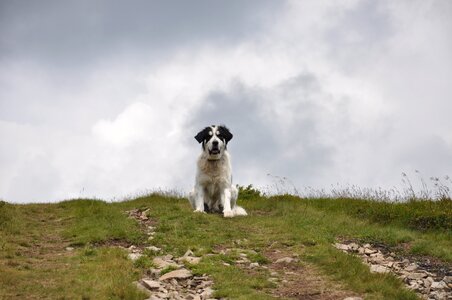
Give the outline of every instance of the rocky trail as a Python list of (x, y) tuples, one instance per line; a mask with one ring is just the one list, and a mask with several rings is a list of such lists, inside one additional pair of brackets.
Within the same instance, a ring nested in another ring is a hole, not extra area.
[(351, 254), (359, 256), (370, 268), (370, 271), (376, 273), (391, 273), (403, 280), (408, 288), (415, 291), (421, 298), (431, 300), (452, 300), (452, 269), (448, 265), (436, 263), (432, 260), (427, 258), (422, 259), (409, 257), (404, 257), (397, 255), (384, 245), (373, 245), (367, 244), (361, 245), (353, 241), (342, 243), (335, 243), (334, 246), (338, 249)]
[[(135, 283), (139, 289), (148, 294), (150, 300), (164, 299), (179, 300), (203, 300), (212, 299), (213, 289), (211, 288), (213, 281), (205, 274), (198, 276), (193, 275), (191, 271), (185, 267), (185, 264), (198, 264), (202, 258), (194, 256), (193, 252), (189, 250), (181, 257), (174, 257), (169, 254), (163, 255), (161, 249), (155, 246), (150, 246), (140, 247), (132, 245), (127, 248), (129, 258), (133, 261), (138, 260), (143, 254), (145, 249), (162, 255), (154, 257), (153, 262), (154, 268), (149, 269), (144, 277), (139, 281)], [(149, 237), (148, 240), (152, 241), (155, 230), (154, 223), (147, 215), (149, 209), (142, 210), (134, 209), (127, 212), (130, 217), (136, 219)], [(164, 271), (171, 270), (168, 272)]]
[[(338, 285), (330, 282), (316, 270), (312, 266), (299, 264), (298, 255), (277, 249), (269, 249), (264, 255), (271, 263), (264, 265), (249, 260), (247, 256), (255, 254), (252, 250), (237, 248), (216, 249), (213, 253), (206, 255), (226, 255), (231, 252), (235, 252), (239, 254), (233, 265), (251, 274), (259, 269), (265, 269), (269, 275), (268, 280), (277, 286), (268, 293), (276, 297), (299, 299), (327, 299), (362, 300), (362, 298)], [(203, 257), (196, 257), (190, 249), (181, 257), (175, 257), (170, 254), (162, 253), (161, 249), (152, 245), (140, 247), (133, 245), (124, 248), (129, 252), (128, 256), (131, 261), (139, 260), (146, 250), (151, 251), (157, 254), (153, 259), (153, 266), (140, 281), (135, 282), (136, 286), (148, 295), (150, 300), (164, 299), (179, 300), (185, 299), (192, 300), (218, 299), (213, 297), (213, 280), (206, 274), (196, 276), (185, 266), (198, 264)], [(130, 218), (137, 220), (146, 234), (151, 245), (155, 232), (155, 222), (148, 217), (149, 209), (134, 209), (126, 212)], [(227, 267), (232, 265), (228, 263), (223, 264)], [(163, 272), (170, 269), (170, 272)]]
[[(192, 300), (202, 300), (213, 299), (213, 280), (206, 274), (199, 276), (194, 275), (187, 266), (199, 264), (203, 257), (198, 257), (189, 249), (182, 257), (174, 257), (170, 254), (166, 254), (158, 247), (151, 245), (155, 231), (155, 222), (148, 217), (149, 209), (134, 209), (126, 212), (130, 217), (138, 221), (144, 232), (148, 235), (149, 245), (145, 246), (130, 245), (124, 248), (129, 252), (128, 257), (133, 261), (137, 261), (148, 250), (158, 255), (153, 258), (153, 265), (141, 280), (135, 283), (139, 289), (148, 294), (150, 300), (164, 299), (179, 300), (185, 299)], [(233, 264), (251, 274), (259, 269), (265, 269), (269, 275), (268, 280), (277, 286), (268, 293), (276, 297), (280, 297), (296, 299), (333, 299), (356, 300), (363, 299), (358, 295), (346, 290), (342, 287), (325, 279), (315, 268), (306, 264), (300, 264), (298, 255), (281, 249), (268, 249), (263, 253), (270, 263), (263, 265), (251, 261), (247, 256), (257, 254), (249, 250), (237, 248), (223, 248), (206, 255), (226, 255), (232, 251), (240, 254)], [(394, 253), (384, 245), (360, 244), (354, 241), (333, 244), (336, 248), (350, 254), (359, 256), (369, 267), (371, 272), (378, 273), (391, 273), (402, 279), (408, 288), (416, 292), (421, 298), (431, 300), (452, 300), (452, 271), (450, 266), (425, 259), (402, 257)], [(223, 264), (229, 266), (229, 262)]]

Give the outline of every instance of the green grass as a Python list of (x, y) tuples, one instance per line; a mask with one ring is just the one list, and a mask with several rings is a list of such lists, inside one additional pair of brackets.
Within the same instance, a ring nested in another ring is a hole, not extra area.
[[(74, 200), (53, 204), (13, 205), (0, 201), (0, 298), (53, 299), (64, 298), (107, 299), (144, 299), (145, 295), (138, 292), (132, 284), (152, 263), (153, 254), (149, 253), (134, 263), (128, 260), (125, 251), (108, 245), (114, 242), (146, 244), (146, 237), (135, 222), (127, 217), (124, 212), (129, 209), (150, 207), (150, 217), (157, 221), (156, 233), (152, 244), (162, 248), (164, 253), (180, 256), (190, 249), (198, 255), (206, 255), (200, 264), (191, 267), (195, 274), (208, 274), (213, 278), (217, 297), (227, 297), (231, 299), (270, 299), (275, 284), (268, 281), (269, 271), (264, 269), (250, 271), (236, 267), (233, 263), (240, 253), (247, 253), (250, 260), (264, 266), (271, 264), (265, 252), (270, 249), (278, 249), (299, 255), (302, 263), (311, 265), (325, 274), (326, 278), (368, 299), (417, 299), (413, 293), (403, 288), (401, 281), (390, 275), (372, 274), (356, 257), (344, 254), (331, 246), (338, 238), (356, 239), (365, 242), (378, 242), (393, 246), (410, 244), (408, 251), (413, 255), (428, 255), (447, 262), (452, 262), (452, 242), (450, 226), (451, 208), (450, 201), (430, 202), (426, 201), (394, 204), (345, 199), (302, 199), (292, 196), (264, 197), (251, 188), (242, 191), (240, 203), (249, 213), (248, 217), (225, 219), (218, 215), (193, 213), (186, 199), (173, 198), (154, 195), (116, 203), (107, 203), (97, 200)], [(66, 246), (75, 246), (75, 251), (65, 251)], [(220, 249), (233, 249), (225, 254), (219, 254)]]

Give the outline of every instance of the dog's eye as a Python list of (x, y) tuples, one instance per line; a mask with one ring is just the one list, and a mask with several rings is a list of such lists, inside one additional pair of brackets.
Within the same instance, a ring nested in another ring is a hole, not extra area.
[(211, 137), (213, 133), (211, 132), (213, 131), (209, 131), (209, 134)]

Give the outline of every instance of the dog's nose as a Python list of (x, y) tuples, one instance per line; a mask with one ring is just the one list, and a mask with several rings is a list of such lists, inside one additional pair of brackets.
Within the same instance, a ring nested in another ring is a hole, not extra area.
[(217, 141), (213, 141), (212, 144), (214, 147), (218, 147), (219, 142)]

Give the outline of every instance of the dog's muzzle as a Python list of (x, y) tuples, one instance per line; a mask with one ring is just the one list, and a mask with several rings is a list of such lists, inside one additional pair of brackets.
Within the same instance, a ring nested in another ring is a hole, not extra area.
[(220, 149), (218, 148), (211, 148), (213, 149), (209, 150), (209, 154), (211, 155), (215, 155), (220, 154)]

